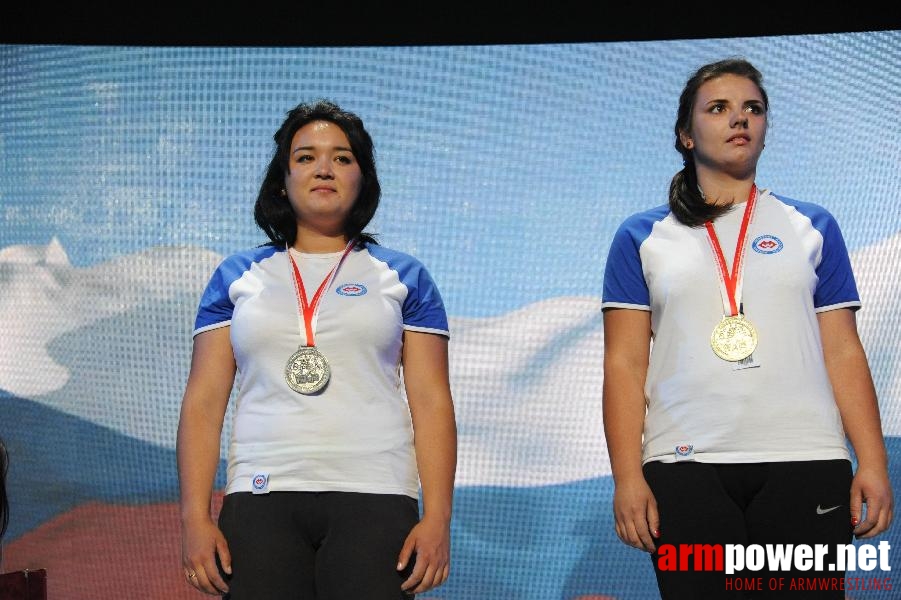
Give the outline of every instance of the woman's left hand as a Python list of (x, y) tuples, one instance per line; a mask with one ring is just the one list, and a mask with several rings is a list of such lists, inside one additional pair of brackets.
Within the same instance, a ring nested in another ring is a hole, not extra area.
[[(858, 539), (871, 538), (885, 531), (892, 522), (893, 514), (893, 494), (886, 469), (869, 469), (865, 467), (860, 467), (854, 477), (851, 485), (850, 506), (854, 534)], [(867, 504), (864, 518), (863, 504)]]
[(450, 525), (438, 519), (429, 519), (427, 515), (410, 531), (399, 555), (397, 569), (402, 572), (415, 553), (414, 567), (411, 574), (401, 585), (402, 590), (411, 593), (422, 593), (443, 584), (449, 576), (450, 548)]

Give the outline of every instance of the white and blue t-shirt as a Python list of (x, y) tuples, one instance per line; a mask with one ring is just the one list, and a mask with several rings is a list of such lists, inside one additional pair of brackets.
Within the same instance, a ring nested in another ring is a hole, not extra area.
[[(401, 359), (403, 331), (408, 330), (449, 336), (447, 315), (437, 287), (422, 263), (409, 255), (371, 243), (356, 246), (343, 261), (330, 286), (323, 293), (313, 325), (315, 345), (329, 361), (331, 374), (327, 387), (315, 396), (294, 392), (285, 381), (285, 364), (298, 347), (307, 343), (295, 289), (292, 267), (285, 248), (263, 246), (229, 256), (218, 266), (202, 296), (193, 334), (228, 325), (237, 366), (235, 414), (229, 450), (226, 493), (254, 490), (253, 479), (258, 479), (258, 491), (341, 491), (407, 495), (418, 499), (419, 484), (410, 414), (402, 386)], [(301, 273), (308, 301), (343, 253), (303, 254), (290, 249)]]
[[(679, 222), (665, 205), (628, 217), (616, 232), (606, 263), (602, 307), (650, 311), (652, 331), (651, 354), (645, 388), (647, 407), (643, 440), (643, 462), (687, 460), (723, 463), (849, 459), (843, 428), (824, 361), (816, 313), (841, 308), (858, 309), (861, 305), (844, 240), (835, 219), (823, 207), (786, 198), (761, 190), (747, 236), (741, 301), (745, 317), (755, 326), (759, 337), (751, 368), (739, 368), (715, 355), (710, 344), (711, 333), (725, 315), (719, 277), (705, 227), (691, 228)], [(714, 221), (714, 227), (730, 270), (745, 203), (740, 203)]]

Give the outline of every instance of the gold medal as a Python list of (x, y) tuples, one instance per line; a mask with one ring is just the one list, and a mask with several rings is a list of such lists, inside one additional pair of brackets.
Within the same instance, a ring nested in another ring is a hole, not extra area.
[(326, 386), (330, 377), (330, 369), (327, 359), (315, 346), (302, 346), (288, 360), (285, 370), (285, 377), (288, 384), (295, 392), (308, 395), (317, 393)]
[(710, 341), (711, 346), (715, 354), (724, 360), (732, 362), (737, 362), (745, 359), (752, 354), (757, 344), (757, 333), (753, 325), (742, 315), (725, 316), (713, 330)]
[(712, 222), (708, 221), (704, 223), (720, 279), (720, 289), (722, 297), (725, 315), (711, 333), (710, 344), (715, 354), (722, 359), (731, 362), (740, 362), (751, 356), (757, 345), (758, 338), (755, 328), (742, 314), (741, 293), (741, 286), (747, 237), (757, 199), (757, 186), (753, 183), (744, 212), (736, 244), (731, 274)]

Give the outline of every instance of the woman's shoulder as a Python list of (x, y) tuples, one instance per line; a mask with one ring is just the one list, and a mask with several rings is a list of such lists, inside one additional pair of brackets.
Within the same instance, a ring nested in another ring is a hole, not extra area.
[(258, 262), (281, 252), (285, 252), (285, 247), (277, 246), (271, 243), (256, 246), (235, 251), (225, 257), (222, 262), (225, 263), (241, 263)]
[(771, 201), (779, 204), (791, 211), (795, 211), (810, 220), (816, 228), (821, 228), (827, 225), (835, 223), (835, 218), (831, 211), (821, 204), (815, 202), (798, 200), (784, 195), (774, 193), (766, 189), (762, 198), (767, 198)]
[(766, 189), (762, 191), (761, 198), (768, 198), (771, 200), (796, 209), (802, 212), (808, 213), (815, 212), (829, 212), (824, 205), (814, 202), (797, 199)]
[(422, 265), (422, 262), (416, 257), (406, 252), (386, 247), (380, 244), (371, 242), (365, 242), (361, 244), (361, 248), (369, 253), (369, 255), (378, 260), (391, 264)]
[(235, 279), (241, 276), (241, 274), (249, 270), (255, 264), (261, 263), (273, 256), (277, 254), (286, 251), (284, 247), (276, 246), (269, 244), (262, 245), (237, 251), (227, 255), (220, 261), (216, 269), (220, 276), (229, 279)]
[(643, 238), (649, 235), (655, 224), (665, 220), (673, 213), (668, 204), (663, 204), (652, 208), (633, 213), (624, 219), (619, 226), (618, 231), (621, 235), (626, 234)]
[(632, 214), (624, 220), (624, 223), (633, 223), (656, 222), (664, 219), (671, 214), (671, 210), (668, 204), (662, 204), (651, 208), (642, 210)]

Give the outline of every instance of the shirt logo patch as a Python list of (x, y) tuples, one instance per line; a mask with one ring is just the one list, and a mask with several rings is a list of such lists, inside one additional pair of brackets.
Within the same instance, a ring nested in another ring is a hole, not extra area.
[(690, 444), (680, 444), (675, 446), (675, 453), (677, 461), (686, 459), (691, 458), (694, 452), (694, 446)]
[(680, 456), (691, 456), (691, 453), (695, 451), (695, 447), (690, 444), (679, 444), (676, 448), (676, 453)]
[(261, 494), (268, 493), (269, 489), (269, 473), (255, 473), (252, 477), (252, 492), (255, 494)]
[(753, 240), (752, 247), (754, 251), (763, 254), (772, 254), (780, 252), (784, 246), (783, 242), (778, 237), (768, 234), (760, 236)]
[(361, 296), (367, 293), (367, 288), (363, 284), (355, 283), (347, 283), (338, 286), (336, 289), (337, 294), (345, 296)]

